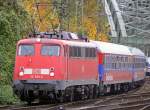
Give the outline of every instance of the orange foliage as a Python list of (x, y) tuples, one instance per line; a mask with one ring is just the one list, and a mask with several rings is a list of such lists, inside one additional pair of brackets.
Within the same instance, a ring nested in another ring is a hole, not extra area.
[[(108, 32), (108, 28), (104, 25), (106, 25), (104, 21), (100, 21), (105, 18), (102, 17), (101, 15), (101, 17), (96, 14), (101, 13), (96, 11), (99, 10), (100, 10), (97, 6), (97, 0), (86, 0), (84, 3), (85, 7), (84, 5), (84, 21), (83, 19), (84, 23), (83, 22), (84, 26), (84, 28), (83, 26), (85, 32), (90, 39), (103, 41), (107, 42), (109, 41), (107, 33)], [(97, 25), (100, 23), (102, 25)], [(100, 31), (99, 29), (100, 27)]]
[(103, 33), (99, 33), (98, 36), (99, 40), (101, 41), (108, 42), (109, 40), (107, 35)]
[(34, 25), (36, 26), (36, 30), (39, 31), (46, 31), (53, 28), (58, 26), (59, 22), (58, 16), (57, 14), (52, 8), (51, 4), (51, 0), (38, 0), (38, 2), (35, 1), (37, 0), (25, 0), (23, 1), (25, 9), (27, 10), (32, 17), (34, 21)]
[(108, 42), (109, 41), (108, 38), (107, 34), (101, 32), (97, 32), (97, 29), (96, 24), (93, 20), (92, 22), (92, 19), (85, 18), (84, 21), (84, 28), (85, 30), (83, 31), (86, 31), (87, 35), (90, 39), (104, 41), (104, 42)]
[[(69, 19), (69, 31), (76, 32), (80, 31), (82, 30), (89, 38), (89, 39), (105, 41), (108, 42), (108, 35), (107, 37), (108, 28), (105, 27), (106, 24), (100, 21), (103, 19), (97, 15), (97, 10), (99, 10), (97, 6), (97, 0), (85, 0), (84, 2), (84, 6), (83, 25), (80, 25), (81, 23), (82, 22), (78, 23), (76, 22), (81, 20), (80, 15), (78, 19), (77, 18), (75, 10), (72, 12), (70, 12), (71, 17)], [(52, 4), (52, 0), (23, 0), (23, 3), (25, 8), (33, 18), (35, 27), (36, 27), (36, 31), (46, 31), (58, 28), (60, 22), (57, 11), (54, 9), (53, 8)], [(75, 3), (73, 0), (70, 5), (68, 7), (71, 5), (76, 5), (72, 3)], [(40, 3), (37, 8), (37, 4)], [(67, 25), (67, 21), (65, 19), (65, 21)], [(69, 11), (71, 10), (69, 9), (68, 9)], [(66, 26), (65, 26), (63, 27), (68, 27)], [(78, 11), (80, 11), (79, 9)], [(80, 26), (78, 26), (79, 24)], [(99, 24), (101, 25), (98, 25)]]
[(96, 28), (96, 24), (93, 22), (91, 22), (93, 21), (87, 18), (85, 18), (84, 23), (84, 27), (87, 33), (88, 37), (92, 39), (96, 39), (97, 29)]

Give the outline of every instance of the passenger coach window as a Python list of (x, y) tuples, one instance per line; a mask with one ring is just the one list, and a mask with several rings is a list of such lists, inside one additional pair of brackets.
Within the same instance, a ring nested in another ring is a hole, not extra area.
[(41, 54), (43, 55), (52, 56), (59, 56), (60, 52), (60, 46), (55, 46), (57, 45), (54, 46), (50, 45), (52, 46), (44, 45), (46, 46), (42, 46)]
[(25, 44), (27, 45), (24, 44), (19, 46), (18, 55), (23, 56), (29, 56), (34, 55), (34, 46), (33, 45)]

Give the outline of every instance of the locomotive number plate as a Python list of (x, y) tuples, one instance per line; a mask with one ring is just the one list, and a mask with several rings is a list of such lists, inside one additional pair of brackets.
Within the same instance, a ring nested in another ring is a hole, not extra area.
[(33, 74), (41, 74), (41, 69), (33, 69)]

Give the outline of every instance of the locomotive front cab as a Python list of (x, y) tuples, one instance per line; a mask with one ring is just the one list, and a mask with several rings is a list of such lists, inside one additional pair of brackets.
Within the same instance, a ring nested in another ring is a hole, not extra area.
[(27, 39), (29, 40), (21, 41), (19, 42), (17, 46), (16, 59), (14, 73), (13, 88), (15, 93), (20, 96), (23, 100), (28, 100), (26, 99), (30, 97), (34, 98), (39, 97), (45, 95), (49, 95), (51, 94), (49, 93), (59, 89), (61, 88), (55, 86), (59, 83), (61, 84), (61, 80), (65, 79), (64, 78), (64, 75), (65, 67), (63, 67), (64, 63), (63, 50), (63, 46), (59, 43), (56, 42), (56, 40), (48, 42), (49, 41), (35, 40), (31, 40)]
[(40, 43), (24, 44), (22, 43), (18, 45), (17, 55), (16, 58), (15, 75), (14, 79), (25, 80), (33, 79), (36, 80), (40, 79), (41, 80), (45, 80), (56, 79), (60, 79), (61, 74), (57, 75), (57, 73), (60, 73), (60, 69), (61, 57), (60, 52), (61, 54), (61, 46), (57, 44), (48, 44)]

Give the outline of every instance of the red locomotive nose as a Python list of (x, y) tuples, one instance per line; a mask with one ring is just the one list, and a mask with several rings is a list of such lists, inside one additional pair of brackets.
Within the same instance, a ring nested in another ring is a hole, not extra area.
[[(23, 40), (23, 42), (19, 42), (17, 50), (16, 60), (15, 71), (14, 79), (19, 79), (21, 78), (22, 80), (35, 79), (40, 80), (38, 79), (47, 80), (51, 80), (52, 77), (54, 81), (54, 75), (56, 79), (62, 79), (63, 76), (62, 72), (65, 71), (65, 70), (62, 71), (63, 65), (66, 65), (61, 63), (63, 63), (63, 59), (65, 58), (61, 55), (61, 44), (53, 43), (43, 43), (41, 39), (39, 38), (37, 39), (35, 39), (34, 42), (28, 39), (29, 40)], [(55, 68), (56, 70), (53, 69)]]

